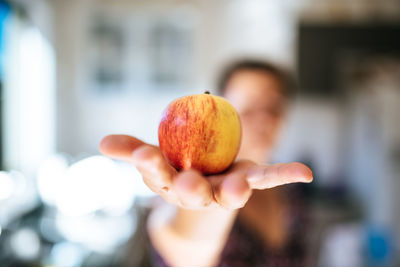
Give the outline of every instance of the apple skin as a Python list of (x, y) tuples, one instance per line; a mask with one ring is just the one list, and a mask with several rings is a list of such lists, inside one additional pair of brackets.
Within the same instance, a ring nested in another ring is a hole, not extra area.
[(227, 169), (235, 159), (240, 147), (242, 132), (239, 115), (232, 105), (224, 98), (206, 93), (204, 94), (187, 96), (177, 99), (170, 103), (163, 113), (158, 131), (159, 145), (163, 154), (172, 166), (179, 170), (195, 169), (206, 175), (220, 173)]

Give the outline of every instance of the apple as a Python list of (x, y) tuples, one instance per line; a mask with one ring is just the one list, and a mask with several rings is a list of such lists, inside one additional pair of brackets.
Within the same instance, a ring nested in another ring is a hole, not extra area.
[(222, 172), (228, 168), (236, 158), (240, 145), (242, 132), (239, 116), (234, 107), (225, 99), (221, 97), (212, 95), (208, 91), (204, 94), (194, 95), (187, 96), (177, 99), (170, 103), (163, 113), (158, 131), (159, 145), (163, 154), (172, 166), (179, 170), (195, 169), (205, 174), (214, 174)]

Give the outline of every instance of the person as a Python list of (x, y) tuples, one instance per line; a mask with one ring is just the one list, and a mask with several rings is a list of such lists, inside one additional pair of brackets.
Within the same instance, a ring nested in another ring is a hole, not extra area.
[(101, 152), (107, 156), (133, 163), (141, 173), (147, 186), (164, 200), (153, 207), (146, 222), (147, 231), (153, 252), (152, 257), (154, 266), (303, 266), (304, 257), (297, 252), (301, 247), (296, 241), (295, 234), (301, 232), (292, 221), (296, 222), (285, 194), (285, 187), (280, 186), (292, 183), (310, 183), (313, 179), (312, 170), (300, 162), (268, 164), (279, 130), (284, 118), (290, 84), (285, 73), (269, 63), (257, 60), (242, 60), (228, 67), (223, 74), (218, 85), (221, 93), (238, 111), (242, 125), (242, 143), (236, 161), (226, 172), (206, 177), (195, 170), (184, 170), (178, 171), (168, 164), (158, 147), (143, 142), (133, 137), (124, 135), (111, 135), (104, 138), (100, 145)]

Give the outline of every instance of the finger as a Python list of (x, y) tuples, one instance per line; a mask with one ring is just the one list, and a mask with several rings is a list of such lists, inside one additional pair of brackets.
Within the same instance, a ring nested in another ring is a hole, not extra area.
[(264, 189), (271, 188), (282, 185), (292, 183), (300, 182), (305, 183), (309, 183), (313, 180), (313, 176), (312, 172), (310, 168), (303, 164), (298, 162), (284, 164), (283, 163), (266, 166), (255, 166), (249, 169), (247, 179), (252, 189)]
[(101, 153), (112, 158), (113, 158), (130, 162), (131, 160), (132, 152), (137, 148), (145, 143), (138, 139), (131, 136), (125, 135), (110, 135), (103, 138), (100, 143), (99, 148)]
[(187, 170), (179, 173), (175, 178), (173, 182), (173, 188), (178, 197), (180, 204), (183, 208), (190, 209), (200, 209), (209, 206), (213, 201), (213, 195), (211, 185), (206, 179), (205, 177), (201, 175), (198, 171), (192, 170)]
[(170, 189), (172, 177), (175, 173), (174, 170), (165, 160), (158, 148), (147, 144), (131, 136), (125, 135), (109, 135), (100, 142), (100, 151), (105, 155), (117, 159), (123, 160), (134, 164), (142, 174), (145, 184), (154, 192), (165, 195), (165, 193)]
[(214, 188), (217, 188), (224, 179), (230, 174), (234, 173), (238, 173), (247, 174), (248, 169), (256, 165), (255, 163), (249, 160), (241, 160), (236, 162), (225, 172), (224, 173), (215, 175), (207, 176), (207, 180), (211, 183)]
[(142, 145), (134, 150), (131, 156), (131, 162), (136, 166), (143, 176), (144, 183), (149, 186), (151, 190), (157, 193), (164, 193), (168, 192), (171, 187), (173, 176), (175, 176), (177, 172), (171, 165), (169, 165), (158, 148), (150, 145)]
[(243, 207), (246, 203), (251, 195), (251, 189), (246, 179), (246, 176), (244, 172), (233, 172), (226, 175), (226, 176), (220, 183), (215, 190), (214, 196), (218, 203), (222, 206), (228, 209), (237, 209)]
[(239, 172), (243, 173), (247, 173), (247, 170), (251, 167), (256, 166), (256, 163), (252, 162), (254, 161), (246, 160), (240, 160), (236, 162), (228, 169), (227, 174)]

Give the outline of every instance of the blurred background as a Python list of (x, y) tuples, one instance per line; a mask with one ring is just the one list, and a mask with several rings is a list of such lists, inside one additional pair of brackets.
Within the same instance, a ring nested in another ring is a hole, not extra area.
[(315, 180), (308, 188), (314, 224), (311, 239), (316, 240), (314, 266), (400, 266), (400, 2), (387, 0), (268, 0), (145, 0), (0, 0), (0, 168), (0, 266), (115, 266), (139, 224), (134, 205), (147, 201), (153, 194), (143, 185), (136, 168), (99, 156), (98, 143), (106, 134), (123, 133), (135, 136), (157, 145), (157, 129), (162, 111), (170, 101), (180, 96), (212, 90), (222, 67), (233, 60), (247, 56), (265, 59), (290, 69), (297, 77), (299, 90), (290, 107), (288, 118), (274, 156), (275, 161), (301, 161), (310, 165), (315, 172)]

